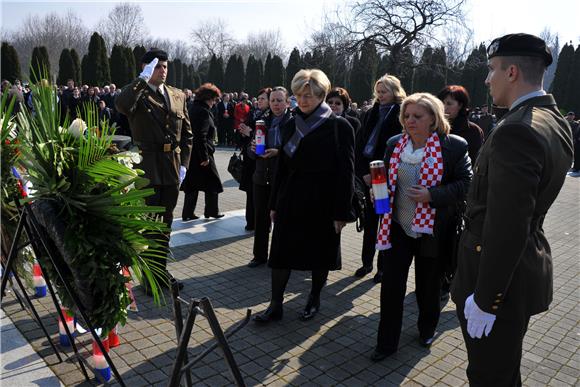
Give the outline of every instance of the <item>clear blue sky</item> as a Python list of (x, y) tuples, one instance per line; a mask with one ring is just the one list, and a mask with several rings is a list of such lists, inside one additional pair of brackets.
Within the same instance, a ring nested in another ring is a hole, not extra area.
[[(191, 29), (201, 21), (220, 17), (226, 21), (234, 35), (243, 39), (250, 31), (280, 29), (289, 51), (293, 46), (300, 46), (320, 22), (325, 12), (330, 12), (343, 1), (321, 0), (242, 0), (180, 1), (165, 2), (144, 0), (138, 2), (142, 8), (149, 32), (154, 37), (184, 40), (188, 42)], [(575, 45), (580, 43), (580, 29), (579, 24), (580, 0), (467, 0), (468, 23), (475, 31), (475, 42), (489, 41), (493, 38), (510, 32), (525, 32), (538, 34), (546, 27), (559, 34), (561, 44), (572, 39)], [(30, 14), (63, 13), (71, 9), (83, 18), (88, 27), (94, 28), (99, 21), (106, 16), (118, 1), (30, 1), (26, 0), (14, 1), (2, 0), (2, 31), (13, 30)]]

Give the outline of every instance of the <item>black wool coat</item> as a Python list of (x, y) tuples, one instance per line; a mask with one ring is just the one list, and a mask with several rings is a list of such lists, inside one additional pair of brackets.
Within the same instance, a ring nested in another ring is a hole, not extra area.
[(334, 231), (334, 221), (354, 221), (351, 205), (354, 186), (354, 132), (349, 123), (344, 118), (331, 115), (323, 124), (303, 138), (292, 158), (285, 153), (283, 148), (295, 131), (295, 118), (290, 119), (283, 128), (282, 150), (278, 157), (277, 173), (273, 183), (270, 208), (276, 212), (269, 262), (269, 267), (302, 270), (337, 270), (341, 268), (340, 235)]
[(372, 133), (379, 118), (379, 104), (377, 101), (373, 106), (365, 115), (361, 129), (357, 133), (355, 152), (355, 170), (356, 176), (361, 177), (370, 173), (369, 162), (376, 160), (381, 160), (384, 158), (387, 141), (392, 137), (402, 132), (402, 126), (399, 120), (400, 109), (400, 105), (395, 104), (388, 116), (382, 124), (380, 133), (373, 157), (367, 158), (362, 154), (371, 134)]
[[(193, 135), (193, 149), (189, 166), (186, 176), (181, 186), (181, 190), (187, 193), (195, 191), (199, 191), (219, 193), (223, 192), (223, 188), (214, 158), (215, 147), (213, 141), (216, 131), (212, 113), (209, 107), (205, 102), (196, 100), (189, 110), (189, 114)], [(209, 165), (201, 167), (200, 163), (209, 159)]]
[(476, 124), (468, 120), (466, 116), (457, 116), (451, 124), (451, 133), (459, 136), (465, 139), (468, 144), (468, 152), (472, 165), (474, 165), (484, 140), (483, 130)]

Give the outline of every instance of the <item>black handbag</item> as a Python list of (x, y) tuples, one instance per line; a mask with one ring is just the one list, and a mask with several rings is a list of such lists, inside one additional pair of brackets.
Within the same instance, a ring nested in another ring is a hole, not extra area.
[(242, 161), (241, 153), (239, 154), (234, 151), (233, 155), (230, 158), (227, 169), (228, 171), (232, 176), (236, 182), (240, 183), (242, 178), (243, 164), (243, 159)]

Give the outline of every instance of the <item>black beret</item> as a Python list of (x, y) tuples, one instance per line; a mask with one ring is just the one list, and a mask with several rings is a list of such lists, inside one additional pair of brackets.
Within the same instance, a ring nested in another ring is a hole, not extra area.
[(155, 48), (151, 48), (146, 52), (141, 59), (141, 63), (148, 64), (155, 58), (158, 58), (159, 61), (167, 61), (168, 59), (168, 54), (164, 51), (160, 49)]
[(552, 55), (544, 40), (536, 36), (522, 33), (516, 34), (509, 34), (493, 40), (487, 50), (488, 59), (497, 56), (528, 56), (543, 58), (547, 68), (553, 61)]

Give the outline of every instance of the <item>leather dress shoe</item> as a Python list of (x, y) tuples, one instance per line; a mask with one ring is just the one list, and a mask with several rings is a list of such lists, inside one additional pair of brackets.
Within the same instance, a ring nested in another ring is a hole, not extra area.
[(373, 282), (376, 284), (381, 283), (383, 278), (383, 273), (382, 271), (378, 271), (373, 278)]
[(266, 260), (261, 260), (254, 258), (247, 264), (247, 267), (252, 268), (253, 268), (257, 267), (266, 263)]
[(432, 344), (435, 340), (435, 335), (434, 335), (431, 337), (426, 339), (421, 337), (419, 339), (419, 343), (422, 347), (426, 348), (430, 348)]
[(283, 315), (283, 308), (282, 304), (274, 305), (270, 304), (267, 309), (263, 312), (259, 314), (254, 316), (253, 320), (257, 323), (264, 324), (268, 323), (272, 321), (277, 321), (282, 319)]
[(224, 214), (216, 214), (214, 215), (204, 215), (205, 219), (212, 218), (219, 219), (225, 216)]
[(315, 316), (318, 312), (320, 308), (320, 298), (315, 298), (311, 295), (310, 294), (307, 304), (304, 309), (300, 316), (300, 320), (305, 321), (309, 320), (315, 317)]
[(199, 219), (199, 217), (195, 215), (190, 216), (192, 217), (183, 217), (182, 215), (182, 221), (186, 221), (195, 220)]
[(368, 274), (368, 273), (372, 272), (372, 267), (364, 266), (363, 266), (356, 270), (356, 271), (354, 275), (356, 277), (361, 278)]
[(383, 360), (390, 356), (396, 352), (396, 350), (388, 351), (384, 351), (377, 348), (375, 348), (375, 349), (371, 355), (370, 358), (373, 362), (378, 362)]

